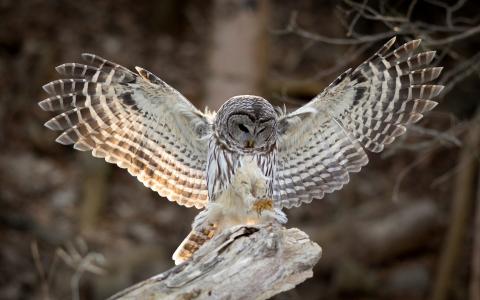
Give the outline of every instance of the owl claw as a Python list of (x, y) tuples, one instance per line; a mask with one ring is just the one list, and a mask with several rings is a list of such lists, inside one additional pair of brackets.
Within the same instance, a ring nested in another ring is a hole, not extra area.
[(265, 210), (273, 210), (273, 201), (272, 199), (264, 198), (265, 199), (260, 199), (254, 202), (253, 206), (252, 207), (259, 215)]

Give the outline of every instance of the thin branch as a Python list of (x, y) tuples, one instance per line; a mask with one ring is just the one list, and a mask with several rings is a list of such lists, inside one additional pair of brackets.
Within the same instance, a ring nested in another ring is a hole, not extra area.
[(313, 33), (303, 29), (298, 25), (297, 20), (298, 12), (293, 12), (290, 17), (289, 22), (285, 29), (275, 30), (271, 30), (271, 33), (279, 35), (288, 34), (295, 34), (301, 37), (319, 42), (337, 45), (355, 45), (379, 41), (394, 36), (395, 32), (391, 31), (377, 34), (367, 35), (363, 36), (359, 38), (334, 38), (328, 37), (318, 34)]
[(455, 4), (450, 6), (446, 3), (435, 0), (424, 0), (427, 2), (433, 5), (444, 8), (446, 11), (446, 23), (448, 27), (454, 27), (452, 19), (453, 17), (453, 13), (462, 8), (467, 1), (465, 0), (458, 0)]
[(465, 39), (472, 36), (477, 34), (480, 33), (480, 25), (471, 28), (459, 34), (450, 36), (442, 39), (431, 39), (427, 40), (428, 44), (428, 45), (435, 46), (453, 43), (463, 39)]
[(412, 14), (416, 5), (418, 1), (416, 0), (412, 0), (410, 4), (407, 11), (406, 18), (406, 20), (407, 18), (410, 22)]
[(466, 60), (464, 60), (460, 63), (454, 68), (445, 73), (442, 77), (440, 83), (445, 85), (445, 88), (443, 92), (444, 95), (448, 93), (456, 84), (472, 74), (474, 72), (479, 70), (480, 64), (480, 52), (477, 53), (470, 58)]
[(400, 200), (400, 196), (399, 198), (401, 184), (406, 176), (416, 167), (429, 157), (431, 150), (429, 151), (423, 155), (421, 155), (401, 171), (396, 180), (393, 188), (392, 197), (392, 202), (399, 202)]
[(346, 36), (348, 37), (352, 36), (353, 32), (354, 32), (354, 28), (358, 21), (362, 15), (368, 1), (369, 0), (364, 0), (362, 6), (361, 10), (358, 12), (357, 12), (349, 26), (348, 29)]

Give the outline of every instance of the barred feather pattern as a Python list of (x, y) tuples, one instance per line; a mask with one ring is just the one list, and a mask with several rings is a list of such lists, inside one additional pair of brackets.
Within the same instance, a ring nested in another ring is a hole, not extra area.
[(226, 144), (221, 141), (219, 137), (214, 134), (210, 140), (207, 163), (207, 184), (209, 197), (210, 201), (215, 202), (216, 198), (227, 189), (235, 175), (237, 170), (243, 165), (244, 161), (248, 161), (248, 159), (244, 160), (247, 156), (251, 155), (268, 182), (268, 187), (266, 197), (273, 197), (273, 193), (276, 164), (276, 154), (277, 152), (275, 147), (265, 152), (246, 154), (229, 149)]
[(431, 100), (441, 92), (443, 86), (424, 83), (435, 80), (441, 73), (442, 68), (428, 67), (436, 52), (429, 51), (418, 54), (413, 54), (421, 40), (413, 40), (392, 51), (390, 49), (395, 42), (394, 38), (389, 41), (369, 59), (353, 70), (349, 70), (340, 76), (320, 94), (307, 104), (292, 113), (279, 117), (280, 133), (278, 151), (277, 175), (274, 186), (274, 193), (282, 207), (298, 206), (315, 198), (321, 198), (326, 194), (342, 188), (349, 180), (349, 173), (357, 172), (368, 163), (368, 157), (365, 150), (379, 152), (406, 131), (405, 125), (417, 122), (422, 118), (424, 113), (434, 108), (438, 104)]
[(51, 96), (38, 104), (46, 111), (64, 111), (44, 124), (50, 129), (64, 132), (56, 139), (59, 143), (67, 145), (73, 144), (75, 149), (92, 152), (95, 157), (100, 157), (125, 169), (138, 178), (142, 183), (170, 200), (186, 206), (204, 207), (208, 199), (205, 176), (208, 141), (211, 119), (196, 109), (184, 96), (147, 70), (137, 67), (137, 74), (119, 65), (92, 54), (82, 54), (83, 59), (89, 64), (67, 63), (55, 68), (61, 74), (72, 78), (57, 80), (45, 85), (44, 90)]
[(197, 250), (204, 244), (208, 241), (213, 238), (217, 230), (216, 225), (214, 224), (209, 224), (202, 228), (193, 229), (187, 236), (184, 240), (178, 247), (172, 256), (175, 263), (177, 265), (190, 259)]

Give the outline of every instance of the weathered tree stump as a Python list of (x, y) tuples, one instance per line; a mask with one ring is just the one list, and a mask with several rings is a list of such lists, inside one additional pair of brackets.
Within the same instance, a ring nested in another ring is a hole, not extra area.
[(114, 295), (109, 299), (266, 299), (284, 291), (289, 290), (313, 275), (312, 269), (321, 257), (322, 250), (316, 243), (312, 242), (305, 233), (295, 228), (287, 229), (278, 225), (246, 225), (233, 227), (221, 233), (199, 249), (192, 259), (165, 272), (144, 281)]

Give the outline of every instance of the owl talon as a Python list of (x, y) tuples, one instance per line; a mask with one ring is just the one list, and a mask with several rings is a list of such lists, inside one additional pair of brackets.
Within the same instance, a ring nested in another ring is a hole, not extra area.
[(266, 198), (264, 199), (260, 199), (254, 202), (254, 203), (252, 206), (253, 210), (255, 210), (259, 215), (265, 210), (273, 210), (273, 200), (271, 199)]

